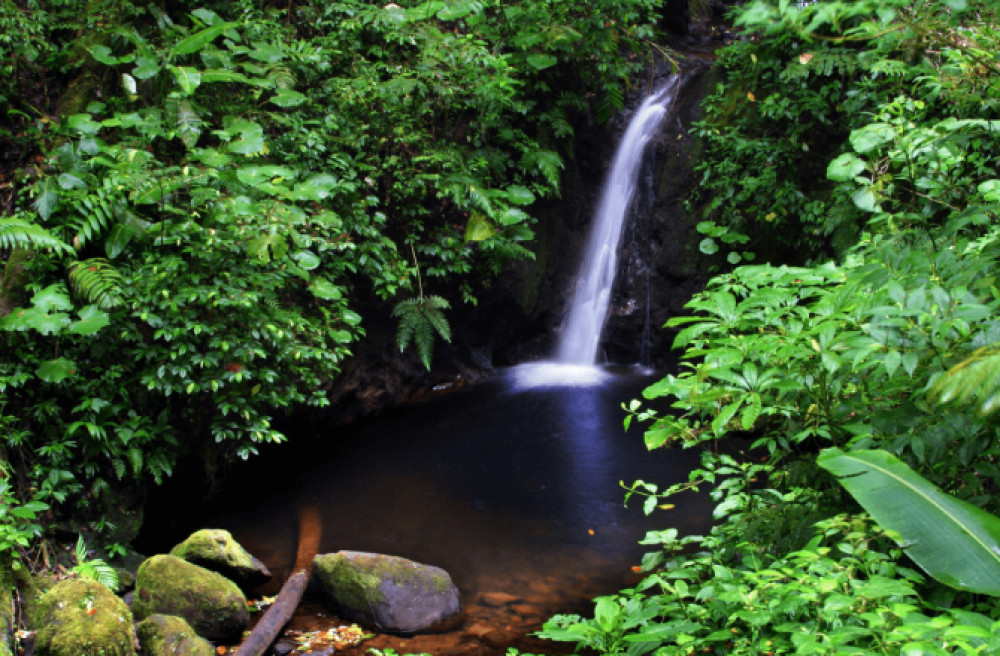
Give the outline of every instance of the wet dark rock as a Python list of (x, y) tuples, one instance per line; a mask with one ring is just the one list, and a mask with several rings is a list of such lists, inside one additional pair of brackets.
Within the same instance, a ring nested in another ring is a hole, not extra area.
[(349, 619), (388, 633), (410, 634), (444, 629), (460, 616), (461, 607), (458, 590), (454, 585), (449, 574), (442, 569), (393, 556), (347, 551), (320, 555), (313, 560), (313, 574), (335, 611)]
[(294, 641), (281, 639), (277, 641), (271, 648), (270, 651), (271, 656), (288, 656), (296, 650), (297, 645)]
[(228, 531), (220, 529), (202, 529), (192, 534), (170, 551), (171, 555), (218, 573), (237, 584), (246, 593), (271, 579), (271, 573), (263, 563), (244, 549), (232, 536)]

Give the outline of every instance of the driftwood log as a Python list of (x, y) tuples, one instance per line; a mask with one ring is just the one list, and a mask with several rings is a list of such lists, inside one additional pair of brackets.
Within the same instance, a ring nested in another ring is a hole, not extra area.
[(293, 572), (282, 586), (275, 601), (268, 609), (247, 638), (236, 651), (236, 656), (262, 656), (273, 643), (282, 629), (289, 621), (300, 603), (310, 577), (312, 560), (318, 552), (321, 533), (321, 524), (318, 513), (315, 508), (303, 508), (298, 512), (299, 528), (299, 542)]

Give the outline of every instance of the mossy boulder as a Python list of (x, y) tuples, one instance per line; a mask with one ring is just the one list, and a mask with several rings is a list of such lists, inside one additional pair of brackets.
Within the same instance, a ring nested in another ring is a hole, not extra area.
[(135, 638), (132, 615), (124, 602), (102, 585), (94, 581), (85, 579), (68, 579), (60, 582), (43, 595), (36, 610), (38, 630), (35, 639), (35, 656), (134, 656), (134, 642)]
[(335, 611), (345, 617), (385, 632), (407, 634), (449, 628), (459, 615), (461, 608), (459, 594), (448, 573), (441, 569), (394, 556), (348, 551), (316, 556), (313, 561), (313, 574)]
[(236, 584), (217, 573), (170, 555), (156, 555), (146, 560), (138, 569), (133, 605), (133, 612), (137, 620), (143, 620), (155, 614), (175, 615), (184, 618), (198, 635), (213, 641), (222, 641), (237, 637), (246, 627), (249, 621), (246, 597)]
[(185, 619), (180, 617), (160, 614), (154, 614), (145, 619), (137, 625), (138, 640), (144, 656), (212, 656), (215, 652), (211, 643), (198, 635)]
[(12, 562), (9, 556), (0, 557), (0, 656), (9, 656), (14, 645), (13, 640), (14, 619), (13, 611), (15, 607), (14, 596), (15, 585)]
[(244, 591), (248, 591), (266, 582), (271, 578), (271, 574), (264, 564), (244, 549), (232, 536), (228, 531), (219, 529), (203, 529), (194, 533), (170, 551), (171, 555), (216, 572), (237, 583)]

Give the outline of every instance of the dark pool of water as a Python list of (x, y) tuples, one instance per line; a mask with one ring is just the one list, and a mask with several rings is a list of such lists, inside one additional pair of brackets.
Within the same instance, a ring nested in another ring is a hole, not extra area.
[[(637, 544), (647, 530), (674, 526), (685, 532), (704, 532), (710, 524), (710, 507), (704, 497), (679, 498), (676, 509), (644, 517), (639, 499), (625, 507), (620, 482), (640, 478), (663, 485), (683, 480), (699, 460), (696, 451), (646, 451), (640, 428), (624, 432), (622, 402), (636, 397), (653, 377), (621, 372), (594, 386), (521, 389), (506, 375), (472, 388), (403, 408), (387, 416), (345, 429), (311, 425), (307, 450), (290, 444), (268, 451), (230, 480), (225, 494), (208, 503), (172, 509), (170, 504), (153, 503), (146, 524), (153, 527), (140, 543), (147, 551), (165, 550), (195, 527), (226, 528), (281, 579), (291, 570), (298, 546), (299, 522), (303, 513), (319, 519), (321, 553), (354, 550), (394, 554), (449, 570), (463, 596), (465, 625), (450, 636), (381, 639), (398, 651), (433, 651), (437, 653), (502, 653), (511, 640), (526, 649), (542, 649), (535, 641), (521, 641), (520, 635), (537, 629), (551, 613), (580, 610), (593, 595), (610, 593), (635, 580), (633, 570), (645, 548)], [(306, 631), (332, 621), (319, 606), (307, 605), (296, 619), (295, 627)]]

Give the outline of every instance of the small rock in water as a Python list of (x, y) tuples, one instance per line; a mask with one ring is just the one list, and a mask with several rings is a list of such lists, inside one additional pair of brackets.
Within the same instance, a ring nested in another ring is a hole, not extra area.
[(480, 603), (485, 606), (497, 608), (505, 606), (521, 600), (520, 597), (500, 591), (493, 591), (481, 594), (480, 599)]

